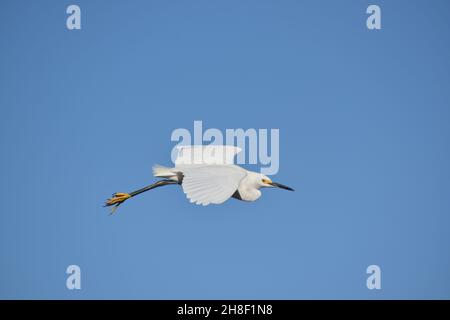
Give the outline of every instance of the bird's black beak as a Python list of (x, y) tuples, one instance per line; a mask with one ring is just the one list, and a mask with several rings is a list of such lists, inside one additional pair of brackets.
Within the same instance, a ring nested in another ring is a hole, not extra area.
[(272, 186), (287, 190), (292, 191), (293, 191), (295, 190), (285, 185), (279, 183), (273, 182), (271, 184)]

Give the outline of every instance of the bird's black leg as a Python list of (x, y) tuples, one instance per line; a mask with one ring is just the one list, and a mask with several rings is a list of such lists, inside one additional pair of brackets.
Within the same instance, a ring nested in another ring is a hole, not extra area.
[(166, 180), (161, 180), (154, 183), (150, 185), (130, 193), (130, 197), (132, 197), (144, 192), (148, 191), (155, 188), (167, 185), (173, 184), (177, 184), (179, 183), (177, 181), (169, 180), (164, 179)]
[(126, 200), (139, 194), (150, 190), (159, 187), (172, 184), (179, 184), (179, 182), (178, 181), (168, 180), (164, 179), (166, 180), (161, 180), (154, 183), (150, 185), (130, 193), (117, 193), (113, 194), (111, 198), (106, 201), (104, 207), (110, 206), (114, 206), (111, 213), (115, 213), (114, 212), (118, 207), (120, 205)]

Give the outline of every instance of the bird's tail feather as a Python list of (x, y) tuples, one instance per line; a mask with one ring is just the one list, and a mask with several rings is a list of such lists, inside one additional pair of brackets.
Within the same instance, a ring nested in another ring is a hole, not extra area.
[(170, 178), (176, 176), (176, 172), (175, 174), (170, 168), (166, 167), (157, 164), (153, 166), (153, 174), (155, 177)]

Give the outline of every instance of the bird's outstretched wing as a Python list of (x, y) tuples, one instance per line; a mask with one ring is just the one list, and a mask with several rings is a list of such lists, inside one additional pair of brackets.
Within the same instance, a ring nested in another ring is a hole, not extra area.
[(214, 204), (220, 204), (230, 198), (237, 189), (241, 180), (247, 175), (246, 170), (234, 165), (196, 165), (192, 166), (183, 166), (182, 171), (183, 175), (182, 188), (187, 197), (192, 203), (201, 204), (205, 206), (211, 203)]
[(172, 159), (176, 166), (181, 165), (188, 165), (211, 164), (219, 164), (223, 165), (228, 164), (234, 164), (234, 158), (242, 149), (238, 147), (229, 145), (184, 145), (182, 146), (177, 146), (173, 152), (175, 153), (171, 156), (175, 159)]

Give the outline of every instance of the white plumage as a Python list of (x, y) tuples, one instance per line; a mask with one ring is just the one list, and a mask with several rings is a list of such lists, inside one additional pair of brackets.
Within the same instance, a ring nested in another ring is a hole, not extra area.
[[(182, 188), (188, 199), (193, 203), (205, 205), (211, 204), (221, 204), (232, 196), (238, 188), (241, 182), (247, 175), (246, 170), (234, 165), (195, 165), (181, 165), (171, 169), (158, 167), (154, 169), (155, 177), (162, 177), (176, 181), (179, 179), (179, 173), (183, 176), (181, 183)], [(172, 173), (171, 176), (167, 176), (168, 171)]]

